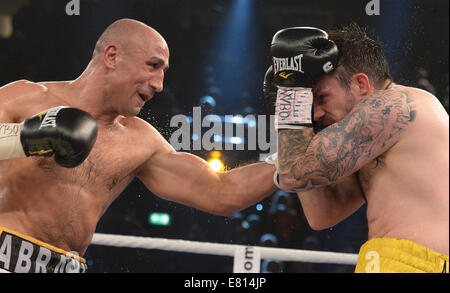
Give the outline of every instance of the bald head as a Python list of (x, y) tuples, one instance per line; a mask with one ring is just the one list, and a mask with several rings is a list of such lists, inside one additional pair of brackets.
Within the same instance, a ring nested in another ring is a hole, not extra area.
[(109, 25), (97, 41), (93, 54), (93, 60), (97, 55), (102, 55), (105, 49), (110, 45), (115, 45), (120, 47), (124, 51), (136, 50), (138, 48), (150, 42), (163, 42), (165, 45), (165, 40), (156, 30), (141, 22), (131, 19), (120, 19)]
[(154, 94), (163, 90), (165, 73), (169, 67), (170, 52), (165, 40), (157, 31), (143, 23), (132, 19), (121, 19), (109, 25), (98, 40), (96, 44), (92, 59), (83, 73), (77, 80), (80, 85), (89, 85), (98, 92), (102, 102), (109, 106), (110, 111), (127, 117), (137, 115), (143, 106)]

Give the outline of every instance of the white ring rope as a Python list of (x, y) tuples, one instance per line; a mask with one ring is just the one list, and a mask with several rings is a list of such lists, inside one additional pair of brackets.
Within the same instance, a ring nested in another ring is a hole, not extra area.
[[(159, 238), (133, 236), (115, 235), (99, 233), (95, 233), (91, 244), (97, 245), (121, 247), (148, 249), (156, 249), (168, 251), (172, 251), (203, 254), (229, 256), (233, 257), (237, 248), (246, 246), (241, 245), (225, 244), (205, 242), (200, 242), (184, 240), (178, 240)], [(330, 263), (337, 264), (356, 265), (358, 256), (357, 254), (318, 251), (289, 249), (282, 248), (258, 247), (260, 249), (261, 259), (274, 259), (282, 261), (293, 261), (313, 263)]]

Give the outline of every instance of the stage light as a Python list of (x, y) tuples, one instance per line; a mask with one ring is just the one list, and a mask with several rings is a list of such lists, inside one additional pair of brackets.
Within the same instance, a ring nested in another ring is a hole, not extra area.
[[(215, 82), (220, 89), (222, 99), (226, 98), (227, 102), (220, 105), (220, 110), (225, 112), (241, 110), (240, 105), (240, 100), (243, 92), (248, 89), (248, 85), (242, 76), (247, 70), (245, 64), (251, 64), (254, 57), (255, 48), (258, 33), (262, 30), (256, 21), (255, 1), (249, 0), (234, 0), (226, 1), (223, 12), (225, 18), (215, 33), (215, 37), (211, 41), (211, 49), (214, 53), (206, 62), (208, 66), (215, 69)], [(220, 104), (219, 97), (216, 103)]]
[(206, 104), (213, 108), (216, 106), (216, 100), (211, 96), (205, 96), (200, 99), (200, 104), (204, 105)]
[(219, 171), (223, 171), (224, 167), (222, 161), (216, 158), (208, 161), (208, 163), (214, 171), (219, 172)]
[(152, 212), (154, 213), (150, 213), (148, 220), (151, 225), (163, 226), (167, 226), (171, 224), (171, 217), (168, 213)]

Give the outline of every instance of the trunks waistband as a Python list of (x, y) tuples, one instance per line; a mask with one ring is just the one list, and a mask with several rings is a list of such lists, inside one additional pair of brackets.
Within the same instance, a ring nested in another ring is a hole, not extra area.
[(87, 270), (86, 260), (78, 256), (76, 252), (68, 252), (33, 238), (2, 227), (0, 225), (0, 270), (17, 273), (85, 273)]
[(381, 273), (449, 273), (449, 256), (437, 252), (429, 248), (418, 244), (410, 240), (390, 238), (375, 238), (368, 241), (361, 247), (355, 272), (360, 273), (380, 272)]

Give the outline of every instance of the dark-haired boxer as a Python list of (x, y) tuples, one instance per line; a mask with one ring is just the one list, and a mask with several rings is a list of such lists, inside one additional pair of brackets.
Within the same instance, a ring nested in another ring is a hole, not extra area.
[[(355, 24), (328, 33), (316, 28), (291, 28), (280, 31), (274, 36), (271, 47), (274, 68), (266, 75), (265, 92), (270, 104), (276, 99), (276, 120), (278, 132), (278, 157), (280, 186), (285, 190), (296, 190), (309, 223), (313, 229), (324, 229), (335, 225), (353, 213), (367, 201), (368, 240), (360, 249), (356, 272), (448, 272), (449, 228), (449, 122), (448, 115), (436, 97), (425, 91), (393, 83), (386, 60), (378, 44), (367, 36), (361, 28)], [(314, 134), (313, 120), (323, 123), (324, 129)]]
[(155, 93), (163, 90), (164, 75), (169, 66), (169, 49), (163, 37), (153, 29), (140, 22), (124, 18), (109, 26), (98, 40), (90, 63), (80, 77), (73, 81), (35, 83), (21, 80), (0, 88), (0, 122), (5, 125), (20, 124), (29, 117), (48, 109), (63, 105), (79, 109), (91, 115), (97, 121), (98, 131), (96, 142), (89, 155), (80, 165), (74, 168), (67, 168), (60, 164), (60, 160), (42, 157), (20, 157), (20, 146), (17, 139), (8, 138), (9, 143), (17, 143), (0, 149), (0, 226), (0, 269), (13, 272), (44, 272), (85, 271), (86, 265), (75, 262), (74, 251), (82, 256), (90, 243), (99, 219), (110, 205), (132, 180), (137, 177), (154, 193), (165, 199), (197, 208), (214, 214), (228, 215), (255, 203), (277, 190), (272, 180), (275, 167), (265, 163), (252, 164), (223, 173), (213, 171), (207, 162), (196, 156), (186, 153), (176, 152), (150, 124), (136, 117), (142, 107)]

